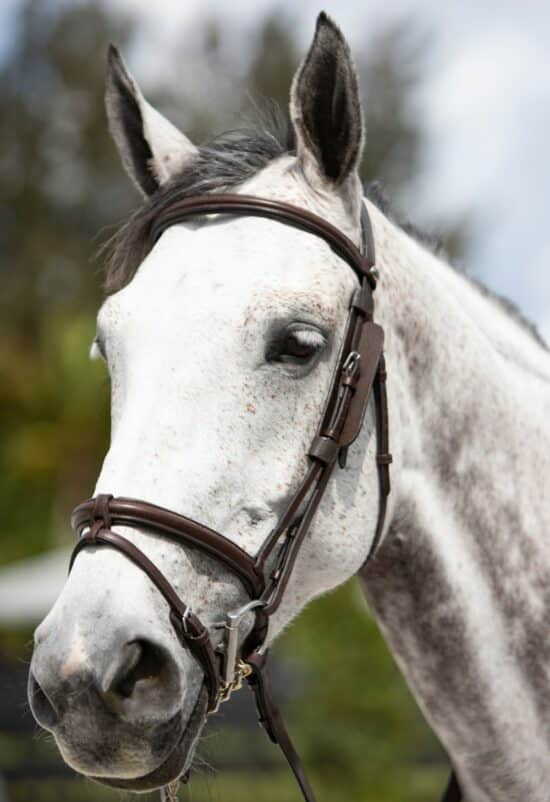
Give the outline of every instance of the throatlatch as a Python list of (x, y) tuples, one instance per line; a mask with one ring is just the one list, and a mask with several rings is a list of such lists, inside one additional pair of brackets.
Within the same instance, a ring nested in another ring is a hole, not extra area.
[[(373, 295), (377, 281), (371, 225), (365, 206), (362, 217), (363, 241), (362, 253), (341, 231), (311, 212), (282, 202), (238, 194), (201, 196), (172, 202), (153, 222), (149, 236), (152, 246), (167, 228), (193, 217), (215, 214), (261, 216), (291, 225), (322, 238), (354, 271), (360, 281), (350, 300), (347, 323), (318, 429), (308, 452), (308, 469), (278, 522), (254, 558), (227, 537), (187, 517), (143, 501), (104, 495), (85, 501), (74, 510), (71, 522), (78, 539), (70, 563), (88, 545), (107, 545), (123, 553), (148, 575), (168, 603), (171, 623), (182, 646), (188, 649), (203, 669), (208, 696), (208, 711), (213, 714), (246, 679), (254, 695), (260, 722), (271, 740), (281, 747), (307, 802), (316, 800), (272, 696), (267, 669), (268, 653), (266, 642), (269, 619), (279, 607), (300, 550), (336, 464), (344, 470), (348, 450), (361, 431), (370, 397), (374, 398), (377, 442), (376, 460), (379, 484), (379, 514), (373, 541), (366, 559), (370, 559), (382, 537), (390, 485), (389, 468), (390, 463), (385, 363), (383, 354), (384, 330), (373, 321), (374, 303)], [(203, 552), (218, 560), (239, 577), (251, 600), (240, 609), (226, 613), (225, 638), (222, 647), (215, 648), (208, 629), (178, 595), (171, 584), (143, 552), (123, 536), (113, 531), (114, 525), (144, 529)], [(249, 614), (254, 613), (255, 622), (243, 645), (239, 646), (239, 624)], [(177, 799), (177, 782), (163, 788), (163, 798), (168, 802)], [(461, 797), (447, 795), (457, 784), (453, 778), (442, 802), (459, 802)]]

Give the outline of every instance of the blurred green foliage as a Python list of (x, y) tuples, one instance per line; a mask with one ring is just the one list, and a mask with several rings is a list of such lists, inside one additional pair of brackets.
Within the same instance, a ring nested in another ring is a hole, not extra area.
[[(0, 416), (0, 499), (4, 528), (0, 542), (0, 564), (20, 559), (71, 540), (66, 521), (74, 502), (89, 493), (108, 444), (108, 388), (103, 367), (87, 360), (101, 288), (100, 264), (94, 259), (99, 239), (138, 202), (109, 141), (103, 108), (104, 53), (112, 39), (131, 53), (140, 32), (134, 23), (96, 3), (61, 4), (26, 0), (20, 7), (16, 41), (0, 72), (0, 177), (4, 198), (0, 212), (1, 261)], [(299, 674), (305, 678), (291, 707), (291, 727), (322, 801), (414, 802), (435, 797), (443, 782), (443, 760), (435, 740), (423, 722), (353, 584), (313, 604), (283, 637), (278, 654), (300, 666)], [(249, 39), (245, 66), (227, 55), (242, 43), (226, 40), (226, 33), (214, 19), (188, 34), (180, 49), (196, 61), (191, 75), (175, 69), (173, 86), (155, 86), (148, 97), (197, 140), (236, 124), (238, 115), (247, 109), (247, 94), (287, 103), (290, 80), (301, 55), (295, 40), (293, 20), (274, 12)], [(368, 142), (363, 170), (366, 179), (381, 178), (394, 195), (415, 174), (420, 136), (407, 104), (407, 94), (420, 76), (416, 42), (409, 29), (388, 29), (356, 57), (366, 100)], [(260, 750), (268, 767), (256, 772), (226, 771), (197, 777), (181, 796), (194, 800), (295, 800), (298, 793), (288, 773), (267, 744), (251, 745), (239, 734), (225, 730), (206, 744), (209, 762), (242, 765), (242, 752)], [(89, 783), (51, 779), (47, 782), (16, 781), (9, 786), (11, 800), (109, 800), (121, 796)], [(0, 743), (0, 772), (32, 756), (48, 765), (58, 760), (48, 740), (32, 741), (4, 736)], [(0, 632), (0, 650), (12, 654), (23, 642)], [(199, 89), (204, 75), (210, 76), (208, 97)]]

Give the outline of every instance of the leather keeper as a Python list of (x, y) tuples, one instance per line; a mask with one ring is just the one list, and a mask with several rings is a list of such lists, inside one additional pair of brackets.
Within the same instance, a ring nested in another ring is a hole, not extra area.
[(356, 371), (352, 374), (345, 374), (341, 381), (341, 385), (355, 389), (360, 377), (360, 371)]
[(101, 531), (106, 528), (104, 522), (100, 517), (94, 520), (89, 529), (85, 534), (81, 535), (81, 539), (87, 543), (91, 545), (97, 545), (97, 538)]
[(353, 294), (350, 304), (350, 309), (354, 309), (363, 317), (367, 320), (371, 320), (374, 312), (374, 300), (371, 287), (368, 283), (364, 283)]
[(94, 498), (93, 508), (91, 517), (94, 522), (102, 520), (104, 529), (111, 530), (112, 522), (109, 505), (114, 495), (111, 494), (101, 494)]
[(201, 624), (193, 613), (189, 614), (184, 625), (182, 617), (171, 607), (170, 614), (170, 619), (178, 637), (182, 644), (185, 648), (191, 648), (191, 641), (197, 647), (203, 646), (209, 639), (209, 634), (207, 629)]
[(177, 614), (175, 610), (171, 609), (170, 608), (169, 617), (172, 625), (174, 629), (179, 642), (184, 649), (189, 649), (189, 645), (184, 631), (181, 617)]
[(318, 435), (313, 441), (308, 453), (309, 457), (317, 460), (326, 465), (330, 465), (336, 461), (340, 447), (339, 443), (329, 437)]
[(385, 463), (380, 465), (379, 473), (380, 485), (380, 489), (382, 493), (386, 496), (390, 495), (391, 487), (389, 464)]
[(187, 619), (187, 631), (183, 628), (187, 639), (194, 642), (197, 646), (201, 646), (210, 641), (209, 631), (200, 623), (194, 614), (191, 613)]

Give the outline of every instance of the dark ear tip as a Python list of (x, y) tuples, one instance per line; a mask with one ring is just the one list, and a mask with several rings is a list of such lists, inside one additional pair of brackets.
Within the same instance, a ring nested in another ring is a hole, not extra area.
[(116, 62), (120, 62), (120, 54), (118, 48), (111, 42), (108, 47), (107, 54), (107, 60), (110, 66)]
[(128, 78), (127, 71), (120, 52), (114, 44), (110, 43), (107, 52), (107, 62), (108, 74), (116, 75), (117, 74), (124, 77), (126, 79)]
[(346, 41), (341, 30), (335, 22), (325, 11), (321, 11), (317, 17), (316, 26), (316, 35), (324, 33), (332, 33), (341, 41)]
[(108, 48), (107, 57), (107, 87), (124, 85), (128, 90), (132, 91), (132, 80), (128, 72), (121, 55), (117, 47), (111, 43)]

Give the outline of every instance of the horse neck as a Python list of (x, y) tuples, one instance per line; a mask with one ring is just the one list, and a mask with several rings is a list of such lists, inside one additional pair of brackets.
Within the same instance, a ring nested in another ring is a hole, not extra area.
[(382, 283), (377, 293), (377, 318), (385, 328), (392, 443), (395, 461), (390, 527), (379, 552), (363, 575), (365, 592), (396, 659), (420, 705), (454, 762), (468, 799), (542, 802), (548, 796), (548, 721), (550, 690), (550, 644), (547, 638), (550, 578), (548, 535), (550, 531), (550, 502), (543, 489), (543, 477), (550, 474), (550, 355), (490, 299), (372, 210)]

